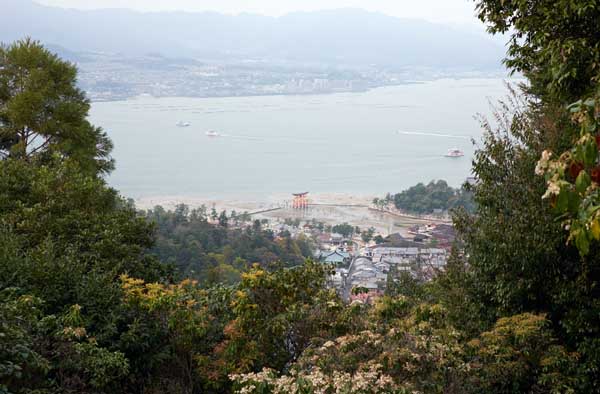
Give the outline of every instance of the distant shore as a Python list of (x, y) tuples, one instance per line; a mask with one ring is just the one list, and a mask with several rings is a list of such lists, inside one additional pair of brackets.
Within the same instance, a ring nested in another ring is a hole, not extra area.
[[(387, 87), (402, 86), (420, 84), (424, 84), (435, 80), (410, 81), (401, 81), (397, 83), (391, 83), (383, 85), (370, 87), (362, 89), (330, 91), (296, 92), (283, 92), (245, 93), (236, 95), (232, 94), (214, 95), (164, 95), (156, 96), (146, 93), (142, 93), (135, 95), (125, 95), (120, 97), (110, 98), (97, 98), (91, 97), (90, 100), (92, 103), (113, 102), (133, 100), (142, 97), (150, 97), (155, 99), (174, 98), (201, 98), (205, 99), (228, 98), (270, 97), (275, 96), (321, 96), (337, 94), (354, 93), (365, 93), (374, 90)], [(449, 78), (452, 79), (473, 79), (471, 78)]]

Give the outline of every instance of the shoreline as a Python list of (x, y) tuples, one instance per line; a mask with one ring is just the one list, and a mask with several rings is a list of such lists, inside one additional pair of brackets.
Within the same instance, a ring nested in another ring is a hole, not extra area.
[[(268, 207), (283, 206), (290, 201), (293, 197), (291, 193), (273, 193), (259, 197), (244, 198), (243, 196), (231, 197), (224, 196), (220, 197), (214, 196), (188, 195), (163, 195), (145, 196), (137, 198), (133, 198), (137, 207), (141, 209), (150, 209), (157, 205), (161, 205), (166, 209), (174, 209), (177, 204), (185, 204), (192, 208), (197, 208), (203, 205), (210, 209), (214, 206), (216, 210), (221, 207), (228, 210), (242, 208), (249, 209), (262, 209)], [(383, 197), (375, 194), (357, 194), (329, 192), (316, 192), (314, 193), (309, 193), (310, 203), (320, 205), (371, 205), (372, 200), (377, 197)]]
[[(338, 91), (318, 92), (278, 93), (273, 92), (265, 93), (245, 94), (237, 95), (213, 95), (209, 96), (205, 95), (192, 96), (182, 95), (174, 95), (156, 96), (146, 93), (142, 93), (137, 95), (111, 99), (90, 99), (91, 104), (98, 103), (129, 101), (146, 97), (156, 99), (180, 98), (201, 99), (245, 98), (262, 97), (271, 97), (288, 96), (292, 97), (297, 96), (324, 96), (338, 94), (345, 94), (349, 93), (354, 94), (366, 93), (378, 89), (389, 87), (404, 86), (408, 85), (423, 84), (433, 82), (438, 79), (433, 80), (415, 81), (408, 81), (371, 87), (362, 89)], [(464, 79), (479, 79), (477, 78), (461, 78)], [(442, 79), (450, 79), (448, 78), (439, 78)]]
[(175, 95), (155, 96), (147, 93), (111, 99), (96, 99), (90, 98), (90, 103), (108, 103), (115, 102), (132, 101), (137, 99), (146, 97), (156, 99), (182, 98), (197, 99), (214, 99), (237, 98), (270, 97), (290, 96), (290, 97), (313, 96), (325, 96), (339, 94), (354, 94), (367, 93), (379, 89), (392, 87), (427, 84), (442, 80), (480, 80), (495, 79), (512, 80), (516, 78), (504, 75), (495, 75), (461, 77), (455, 76), (454, 77), (448, 76), (423, 80), (409, 80), (361, 89), (342, 91), (313, 92), (279, 93), (274, 92), (236, 95), (227, 94), (223, 95), (213, 95), (209, 96), (205, 95), (190, 96), (184, 95)]
[(373, 198), (383, 196), (371, 195), (354, 195), (346, 193), (315, 193), (309, 194), (309, 205), (307, 209), (301, 210), (291, 208), (291, 194), (278, 193), (269, 195), (261, 199), (243, 198), (209, 198), (198, 196), (151, 196), (134, 199), (137, 208), (147, 210), (159, 205), (168, 210), (172, 210), (179, 204), (183, 203), (192, 209), (204, 206), (209, 210), (213, 208), (219, 212), (225, 210), (229, 213), (233, 211), (240, 213), (247, 212), (252, 214), (252, 219), (266, 219), (274, 223), (282, 223), (286, 219), (299, 219), (303, 222), (314, 220), (330, 225), (346, 223), (364, 229), (372, 227), (380, 234), (385, 236), (394, 233), (399, 233), (407, 237), (409, 227), (416, 225), (428, 223), (450, 223), (447, 218), (427, 217), (420, 217), (393, 211), (382, 211), (374, 209), (372, 205)]

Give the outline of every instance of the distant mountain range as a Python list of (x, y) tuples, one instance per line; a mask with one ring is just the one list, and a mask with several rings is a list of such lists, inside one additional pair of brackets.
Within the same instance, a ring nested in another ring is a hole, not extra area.
[(349, 66), (406, 67), (424, 67), (448, 69), (499, 69), (505, 48), (490, 37), (420, 20), (402, 19), (355, 9), (344, 9), (290, 14), (282, 17), (273, 17), (245, 14), (234, 16), (215, 13), (158, 12), (148, 13), (119, 9), (85, 11), (43, 6), (28, 0), (0, 0), (0, 40), (5, 43), (27, 36), (37, 39), (48, 45), (64, 47), (72, 58), (83, 52), (123, 53), (132, 56), (155, 53), (167, 56), (226, 61), (270, 60), (306, 64), (332, 64)]

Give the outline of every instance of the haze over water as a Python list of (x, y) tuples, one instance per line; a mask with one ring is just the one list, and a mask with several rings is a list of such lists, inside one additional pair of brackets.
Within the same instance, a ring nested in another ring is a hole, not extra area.
[[(141, 97), (126, 101), (93, 103), (91, 121), (104, 128), (115, 143), (116, 170), (109, 176), (109, 183), (127, 197), (172, 196), (200, 196), (210, 198), (263, 198), (272, 194), (304, 191), (358, 194), (381, 194), (400, 191), (419, 182), (444, 179), (457, 188), (469, 176), (474, 149), (470, 139), (479, 140), (482, 131), (474, 115), (490, 113), (489, 103), (507, 95), (506, 83), (500, 79), (446, 80), (381, 88), (362, 93), (345, 93), (326, 95), (236, 97), (230, 98), (163, 98)], [(451, 148), (458, 148), (466, 152), (463, 158), (448, 158), (443, 155)], [(190, 127), (183, 128), (175, 126), (179, 121), (191, 123)], [(222, 136), (210, 138), (206, 134), (211, 129)]]

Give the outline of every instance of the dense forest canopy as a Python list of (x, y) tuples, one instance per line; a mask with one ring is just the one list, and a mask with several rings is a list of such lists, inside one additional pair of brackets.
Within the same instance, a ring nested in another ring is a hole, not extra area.
[[(530, 86), (497, 106), (498, 129), (484, 122), (485, 137), (472, 162), (477, 182), (472, 188), (476, 212), (458, 208), (453, 219), (460, 238), (444, 272), (425, 284), (406, 276), (373, 304), (347, 303), (326, 286), (331, 267), (300, 258), (304, 250), (293, 239), (275, 239), (258, 224), (237, 229), (229, 215), (216, 213), (209, 224), (204, 213), (182, 206), (170, 213), (158, 208), (141, 214), (103, 181), (109, 144), (90, 144), (102, 135), (85, 120), (85, 104), (68, 94), (57, 97), (49, 86), (60, 85), (68, 92), (75, 92), (73, 68), (31, 41), (20, 41), (2, 49), (0, 59), (0, 139), (4, 153), (0, 162), (0, 393), (38, 393), (372, 393), (600, 393), (600, 251), (597, 240), (598, 188), (597, 102), (600, 5), (595, 1), (544, 0), (532, 1), (477, 0), (477, 11), (491, 32), (511, 33), (507, 65), (530, 79)], [(26, 70), (32, 64), (42, 82), (25, 90), (6, 89), (14, 79), (14, 66)], [(22, 150), (31, 129), (50, 141), (39, 153)], [(213, 280), (202, 283), (178, 276), (216, 268)], [(81, 127), (62, 126), (62, 104), (79, 109), (69, 118)], [(43, 118), (31, 114), (48, 99), (53, 104)], [(252, 263), (272, 258), (282, 259), (280, 267)], [(31, 95), (35, 106), (17, 105)], [(71, 130), (88, 137), (71, 138)]]
[(167, 211), (160, 206), (142, 213), (149, 222), (155, 224), (155, 243), (149, 252), (161, 261), (172, 265), (177, 271), (178, 277), (195, 279), (205, 284), (236, 283), (241, 279), (241, 273), (247, 271), (255, 262), (266, 268), (281, 266), (294, 266), (302, 264), (305, 259), (313, 256), (314, 248), (310, 239), (301, 236), (293, 239), (289, 233), (276, 237), (272, 230), (263, 229), (260, 220), (254, 220), (250, 225), (240, 226), (240, 217), (246, 215), (236, 215), (234, 211), (229, 215), (223, 211), (218, 215), (214, 213), (219, 223), (210, 223), (209, 218), (210, 214), (206, 208), (191, 209), (187, 206), (182, 204), (172, 211)]
[(451, 187), (442, 179), (437, 181), (432, 181), (426, 185), (420, 183), (406, 190), (392, 196), (393, 201), (396, 208), (410, 213), (425, 214), (433, 213), (437, 210), (445, 212), (456, 208), (461, 207), (471, 212), (474, 210), (474, 206), (471, 193), (463, 189), (455, 189)]

